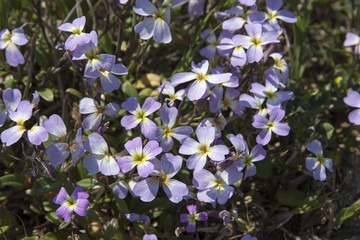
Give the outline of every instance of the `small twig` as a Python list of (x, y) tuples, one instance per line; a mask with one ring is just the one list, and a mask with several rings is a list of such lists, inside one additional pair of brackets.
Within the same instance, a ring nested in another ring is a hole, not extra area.
[(30, 60), (30, 64), (28, 73), (28, 77), (27, 82), (23, 95), (23, 99), (26, 99), (27, 95), (28, 95), (30, 86), (32, 81), (32, 77), (34, 68), (35, 56), (35, 48), (36, 38), (38, 31), (38, 29), (33, 35), (31, 39), (31, 49)]
[(24, 223), (21, 217), (13, 211), (11, 211), (13, 214), (19, 218), (22, 224), (23, 229), (26, 236), (27, 238), (28, 235), (26, 231), (26, 228)]
[(121, 49), (122, 42), (123, 38), (123, 23), (121, 19), (119, 19), (119, 28), (117, 38), (117, 44), (115, 53), (116, 57), (119, 57)]

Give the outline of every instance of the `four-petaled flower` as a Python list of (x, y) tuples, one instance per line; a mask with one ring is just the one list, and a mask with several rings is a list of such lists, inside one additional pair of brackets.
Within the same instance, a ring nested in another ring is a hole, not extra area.
[(16, 45), (20, 46), (24, 45), (29, 41), (26, 37), (22, 28), (16, 28), (11, 32), (7, 29), (3, 29), (0, 33), (0, 50), (5, 49), (5, 54), (6, 60), (10, 66), (16, 67), (19, 64), (24, 64), (24, 58), (22, 54)]
[(59, 30), (72, 33), (67, 39), (65, 42), (65, 50), (73, 51), (79, 46), (89, 43), (90, 39), (90, 38), (87, 33), (82, 32), (85, 26), (86, 19), (84, 15), (82, 17), (74, 19), (72, 23), (64, 23), (58, 27)]
[(325, 168), (326, 168), (331, 172), (333, 171), (332, 166), (332, 160), (323, 156), (323, 152), (321, 142), (317, 140), (314, 140), (307, 145), (307, 150), (311, 152), (316, 155), (316, 159), (315, 157), (307, 157), (306, 160), (306, 167), (309, 171), (313, 171), (313, 176), (315, 180), (319, 180), (322, 181), (326, 180), (326, 172)]
[(194, 205), (187, 205), (187, 209), (189, 213), (190, 214), (181, 214), (180, 217), (180, 222), (184, 223), (188, 223), (188, 225), (186, 227), (186, 231), (190, 233), (191, 233), (195, 232), (196, 228), (196, 221), (205, 221), (208, 219), (208, 215), (207, 212), (197, 212), (197, 208), (196, 205), (192, 204)]
[(349, 92), (348, 92), (346, 97), (343, 100), (347, 105), (352, 107), (359, 108), (354, 110), (348, 115), (348, 118), (350, 122), (355, 124), (356, 125), (360, 125), (360, 94), (356, 91), (351, 91)]

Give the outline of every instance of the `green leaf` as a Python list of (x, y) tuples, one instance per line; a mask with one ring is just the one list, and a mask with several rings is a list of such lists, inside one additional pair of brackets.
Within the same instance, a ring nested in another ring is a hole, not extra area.
[(335, 128), (329, 123), (327, 122), (323, 124), (322, 125), (322, 126), (325, 131), (327, 138), (328, 139), (330, 139), (332, 136)]
[(23, 176), (22, 176), (18, 174), (10, 174), (0, 177), (0, 188), (7, 186), (11, 186), (17, 188), (21, 188), (25, 187)]
[(45, 100), (51, 102), (54, 100), (54, 94), (52, 90), (48, 88), (44, 88), (46, 89), (40, 90), (38, 92), (40, 96), (41, 97)]
[(61, 224), (63, 222), (62, 219), (61, 219), (56, 215), (56, 211), (52, 211), (45, 215), (45, 217), (48, 221), (57, 225)]
[(100, 182), (95, 179), (89, 178), (85, 179), (83, 179), (77, 182), (77, 186), (78, 185), (84, 188), (85, 189), (90, 190), (94, 190), (99, 189), (104, 187), (104, 184)]
[(336, 217), (335, 224), (336, 227), (340, 227), (344, 222), (352, 219), (360, 214), (360, 199), (358, 200), (350, 206), (341, 210)]
[(40, 196), (52, 191), (56, 191), (55, 190), (60, 188), (62, 184), (62, 183), (59, 179), (54, 181), (50, 178), (40, 178), (36, 180), (36, 181), (33, 188), (31, 189), (26, 190), (26, 192), (28, 195), (35, 196)]
[(82, 94), (77, 90), (73, 88), (69, 88), (64, 92), (69, 93), (75, 96), (79, 99), (82, 99)]
[(138, 93), (135, 87), (128, 81), (126, 81), (126, 82), (122, 84), (122, 89), (124, 93), (127, 97), (132, 97), (130, 96), (137, 97), (138, 97)]
[(304, 193), (301, 191), (300, 191), (295, 187), (291, 187), (291, 188), (285, 191), (279, 191), (276, 196), (278, 201), (282, 204), (292, 206), (296, 206), (303, 202), (304, 197)]
[(96, 220), (99, 220), (99, 218), (95, 211), (91, 208), (88, 208), (87, 211), (87, 216), (88, 216)]
[(0, 234), (6, 232), (9, 228), (9, 226), (1, 226), (0, 229)]
[(61, 230), (69, 226), (71, 222), (71, 221), (66, 222), (64, 221), (60, 224), (59, 229), (60, 230)]

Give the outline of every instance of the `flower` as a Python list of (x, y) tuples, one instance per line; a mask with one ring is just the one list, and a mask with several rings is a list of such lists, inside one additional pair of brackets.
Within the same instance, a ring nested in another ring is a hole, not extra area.
[(206, 29), (201, 33), (200, 38), (205, 39), (206, 37), (206, 42), (210, 44), (200, 50), (200, 55), (201, 55), (208, 59), (212, 58), (215, 56), (217, 49), (220, 56), (226, 56), (230, 54), (231, 50), (230, 51), (227, 49), (223, 50), (217, 47), (222, 40), (222, 39), (232, 37), (232, 33), (231, 33), (227, 31), (222, 31), (219, 36), (219, 38), (216, 38), (215, 33), (210, 34), (212, 31), (212, 29)]
[(61, 31), (71, 32), (72, 33), (67, 39), (65, 42), (65, 50), (73, 51), (79, 46), (89, 43), (90, 39), (89, 35), (86, 33), (82, 32), (84, 28), (86, 20), (85, 16), (82, 16), (82, 17), (74, 19), (72, 23), (64, 23), (57, 28)]
[(238, 165), (235, 161), (231, 166), (227, 167), (223, 172), (217, 171), (215, 175), (204, 169), (199, 170), (201, 171), (194, 172), (193, 184), (199, 191), (197, 194), (198, 199), (204, 202), (211, 203), (215, 208), (216, 201), (220, 204), (225, 204), (229, 198), (231, 198), (234, 192), (234, 188), (229, 186), (237, 182), (241, 179), (243, 175), (238, 169)]
[(285, 84), (287, 81), (289, 77), (289, 69), (287, 63), (284, 59), (282, 53), (273, 53), (269, 55), (274, 61), (274, 65), (272, 66), (263, 73), (266, 75), (266, 76), (271, 74), (274, 75), (278, 75), (281, 80), (281, 83)]
[(117, 159), (117, 161), (123, 173), (129, 172), (135, 167), (137, 167), (138, 172), (141, 177), (146, 177), (154, 171), (154, 165), (153, 160), (156, 156), (162, 152), (162, 149), (156, 141), (152, 140), (147, 143), (143, 149), (141, 137), (137, 137), (132, 140), (127, 141), (124, 146), (130, 155), (131, 156), (124, 156)]
[(1, 141), (7, 145), (5, 146), (9, 146), (15, 143), (22, 137), (23, 133), (27, 132), (27, 137), (30, 143), (34, 145), (39, 145), (43, 142), (48, 140), (48, 133), (44, 127), (40, 126), (33, 126), (30, 130), (26, 129), (24, 123), (31, 118), (32, 114), (33, 106), (35, 106), (28, 101), (24, 100), (19, 103), (16, 112), (10, 109), (8, 110), (9, 118), (13, 121), (17, 123), (17, 125), (5, 130), (1, 133)]
[(326, 180), (326, 172), (325, 168), (326, 168), (331, 172), (333, 171), (332, 166), (332, 160), (328, 158), (324, 158), (323, 156), (323, 152), (321, 142), (317, 140), (314, 140), (307, 145), (307, 150), (315, 154), (317, 158), (311, 157), (307, 157), (306, 160), (306, 167), (309, 171), (313, 171), (313, 176), (315, 180), (319, 180), (322, 181)]
[(56, 211), (56, 216), (64, 218), (64, 222), (69, 222), (71, 218), (73, 212), (74, 212), (80, 216), (86, 216), (87, 212), (86, 210), (90, 203), (87, 199), (89, 196), (89, 194), (83, 191), (82, 187), (78, 186), (77, 186), (71, 195), (70, 197), (64, 187), (61, 188), (59, 192), (55, 197), (53, 200), (54, 203), (61, 205)]
[(168, 7), (165, 12), (162, 10), (158, 10), (150, 1), (146, 0), (136, 0), (136, 4), (133, 8), (134, 12), (142, 16), (151, 16), (153, 17), (147, 18), (139, 23), (134, 27), (135, 32), (140, 33), (140, 38), (146, 40), (154, 36), (154, 40), (158, 43), (169, 43), (172, 39), (170, 30), (168, 25), (170, 22), (170, 10)]
[(149, 202), (155, 199), (160, 183), (163, 188), (170, 201), (176, 203), (180, 202), (188, 193), (187, 186), (183, 183), (177, 180), (171, 178), (175, 176), (180, 170), (182, 165), (182, 159), (179, 155), (175, 156), (170, 153), (165, 153), (161, 158), (161, 163), (157, 160), (153, 161), (158, 163), (155, 164), (154, 172), (150, 173), (150, 177), (145, 179), (141, 181), (136, 184), (133, 190), (136, 195), (140, 196), (141, 200), (145, 202)]
[(265, 98), (253, 97), (245, 93), (243, 94), (241, 94), (239, 98), (239, 105), (240, 105), (247, 108), (258, 109), (258, 110), (257, 114), (265, 117), (269, 113), (269, 109), (265, 108), (262, 107), (262, 105), (265, 100)]
[(219, 145), (209, 146), (214, 142), (215, 136), (215, 127), (199, 127), (196, 131), (196, 136), (197, 134), (198, 142), (191, 138), (187, 138), (179, 149), (179, 153), (187, 155), (191, 155), (187, 161), (187, 167), (190, 169), (194, 169), (194, 172), (198, 172), (205, 166), (207, 158), (208, 157), (214, 161), (221, 161), (225, 159), (225, 155), (229, 152), (228, 148), (224, 145)]
[[(82, 131), (80, 127), (76, 134), (76, 138), (69, 144), (65, 142), (60, 142), (53, 145), (47, 148), (46, 152), (49, 157), (51, 166), (57, 166), (63, 162), (69, 155), (71, 152), (73, 165), (75, 166), (77, 160), (84, 155), (84, 151), (82, 139)], [(60, 140), (64, 141), (67, 135), (66, 127), (63, 121), (59, 115), (53, 113), (48, 120), (43, 120), (43, 125), (48, 132), (53, 135), (58, 137)]]
[(98, 42), (97, 32), (93, 31), (89, 35), (90, 41), (83, 45), (78, 46), (74, 51), (72, 60), (88, 60), (86, 66), (85, 65), (84, 77), (91, 78), (97, 78), (101, 76), (101, 71), (102, 69), (106, 71), (112, 71), (115, 61), (115, 56), (108, 54), (97, 54), (96, 49)]
[(271, 110), (270, 115), (268, 120), (266, 117), (260, 115), (256, 115), (254, 116), (252, 125), (256, 128), (262, 129), (260, 133), (258, 134), (256, 138), (256, 142), (259, 144), (264, 145), (268, 144), (271, 139), (272, 132), (276, 133), (278, 135), (282, 136), (286, 136), (289, 134), (290, 128), (288, 124), (286, 123), (280, 123), (280, 121), (284, 118), (285, 114), (285, 111), (281, 109), (276, 107)]
[(244, 236), (240, 239), (243, 240), (257, 240), (257, 238), (252, 236), (248, 234)]
[(159, 88), (158, 86), (158, 91), (165, 95), (166, 95), (170, 96), (164, 100), (169, 101), (168, 104), (170, 107), (174, 105), (175, 100), (178, 100), (183, 101), (184, 96), (185, 94), (185, 90), (183, 89), (181, 89), (175, 93), (175, 89), (173, 85), (169, 82), (168, 81), (164, 81), (162, 85)]
[(172, 148), (174, 143), (173, 138), (177, 139), (181, 143), (193, 133), (193, 129), (189, 126), (182, 126), (173, 128), (177, 119), (178, 111), (175, 107), (171, 107), (163, 106), (161, 109), (160, 114), (163, 125), (157, 129), (153, 136), (149, 136), (150, 139), (156, 140), (159, 142), (163, 152), (169, 152)]
[(199, 16), (204, 14), (205, 0), (171, 0), (171, 3), (172, 7), (176, 7), (184, 4), (187, 2), (189, 2), (188, 11), (188, 15), (191, 16)]
[(224, 50), (222, 51), (228, 50), (232, 51), (232, 55), (230, 59), (231, 64), (233, 67), (245, 65), (246, 61), (247, 57), (246, 59), (245, 47), (243, 44), (244, 40), (245, 42), (247, 38), (248, 37), (240, 34), (235, 35), (229, 38), (223, 38), (220, 42), (220, 44), (216, 47), (220, 50)]
[(0, 33), (0, 50), (5, 49), (5, 54), (6, 60), (10, 66), (17, 67), (19, 63), (20, 64), (24, 64), (24, 58), (17, 46), (21, 46), (26, 44), (29, 41), (26, 37), (22, 28), (16, 28), (11, 32), (7, 29), (3, 29)]
[(234, 32), (242, 28), (246, 21), (244, 18), (244, 11), (243, 7), (239, 6), (235, 6), (223, 12), (223, 14), (224, 16), (229, 15), (235, 15), (235, 17), (231, 17), (230, 19), (225, 20), (222, 24), (222, 28), (231, 32)]
[(360, 37), (354, 33), (350, 32), (349, 31), (346, 35), (346, 38), (344, 42), (344, 46), (347, 47), (351, 46), (355, 46), (355, 53), (360, 59)]
[(84, 167), (87, 169), (90, 174), (95, 174), (99, 172), (99, 171), (103, 174), (107, 176), (114, 175), (118, 174), (120, 170), (119, 166), (113, 156), (109, 153), (109, 149), (107, 144), (103, 137), (97, 133), (93, 133), (89, 135), (84, 144), (85, 149), (92, 154), (89, 155), (84, 158), (83, 163)]
[(8, 110), (10, 109), (15, 112), (21, 100), (21, 92), (17, 89), (15, 89), (7, 88), (3, 93), (2, 95), (3, 101), (0, 100), (0, 127), (3, 125), (6, 120)]
[(154, 98), (148, 97), (145, 101), (142, 107), (140, 105), (136, 97), (130, 97), (127, 101), (122, 103), (122, 108), (123, 108), (131, 113), (131, 115), (124, 116), (121, 120), (121, 125), (128, 131), (136, 127), (140, 122), (141, 133), (146, 137), (153, 136), (157, 130), (157, 125), (151, 120), (147, 116), (158, 110), (161, 106), (161, 103), (157, 102)]
[(350, 122), (355, 124), (356, 125), (360, 125), (360, 95), (357, 91), (351, 91), (349, 92), (348, 92), (346, 97), (343, 100), (347, 105), (352, 107), (359, 108), (359, 109), (353, 110), (348, 116), (348, 118)]
[(189, 100), (193, 101), (194, 100), (199, 100), (203, 96), (206, 91), (207, 87), (207, 82), (215, 84), (223, 83), (229, 81), (232, 75), (231, 73), (227, 73), (213, 74), (208, 75), (207, 72), (209, 67), (209, 63), (206, 59), (197, 65), (192, 61), (192, 72), (187, 72), (177, 73), (171, 78), (171, 82), (174, 87), (182, 83), (189, 82), (187, 81), (195, 80), (190, 86), (188, 92), (188, 96)]
[(240, 91), (236, 89), (231, 88), (227, 88), (225, 92), (224, 96), (217, 96), (209, 101), (209, 107), (211, 112), (226, 111), (230, 108), (236, 115), (242, 115), (243, 113), (243, 108), (239, 103), (239, 99)]
[(90, 114), (83, 120), (82, 125), (82, 127), (86, 130), (97, 130), (97, 129), (100, 125), (101, 121), (105, 115), (112, 116), (110, 117), (115, 117), (118, 113), (120, 109), (120, 107), (115, 103), (110, 103), (104, 106), (100, 106), (95, 100), (91, 98), (85, 97), (80, 101), (79, 108), (79, 113), (84, 114)]
[(192, 204), (194, 205), (187, 205), (187, 209), (189, 213), (190, 214), (181, 214), (180, 217), (180, 222), (184, 223), (188, 223), (188, 225), (186, 227), (186, 231), (189, 232), (195, 232), (196, 226), (196, 221), (205, 221), (208, 219), (208, 215), (207, 212), (201, 212), (197, 213), (197, 209), (196, 205)]
[(122, 64), (114, 64), (113, 69), (112, 67), (111, 71), (108, 71), (104, 69), (100, 69), (100, 82), (101, 86), (105, 92), (109, 93), (113, 91), (118, 89), (120, 86), (120, 84), (119, 79), (114, 76), (114, 74), (117, 75), (124, 75), (128, 74), (128, 73), (125, 66)]

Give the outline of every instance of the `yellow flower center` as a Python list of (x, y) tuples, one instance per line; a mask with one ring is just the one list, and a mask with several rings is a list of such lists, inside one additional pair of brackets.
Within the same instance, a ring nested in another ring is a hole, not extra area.
[(218, 46), (220, 43), (220, 41), (215, 41), (217, 40), (211, 42), (211, 46), (214, 47)]
[(266, 16), (271, 20), (275, 19), (276, 17), (277, 16), (275, 11), (269, 11), (267, 15)]
[(139, 109), (136, 113), (136, 119), (142, 121), (140, 122), (145, 122), (146, 120), (146, 113), (144, 111), (140, 110)]
[(10, 33), (6, 33), (4, 37), (4, 41), (11, 41), (12, 34)]
[(154, 20), (156, 21), (161, 20), (159, 21), (164, 21), (165, 18), (167, 18), (167, 13), (160, 10), (156, 11), (154, 13)]
[(197, 81), (200, 81), (201, 82), (209, 78), (207, 77), (209, 76), (204, 75), (206, 74), (201, 73), (195, 77), (199, 80)]
[(224, 108), (227, 108), (231, 106), (231, 101), (227, 98), (225, 97), (222, 101), (221, 99), (221, 104), (222, 104)]
[(202, 145), (198, 147), (198, 150), (202, 156), (206, 155), (210, 153), (210, 149), (208, 145), (206, 144), (202, 144)]
[(169, 139), (174, 132), (172, 130), (169, 126), (166, 126), (164, 130), (162, 131), (163, 137), (164, 135), (166, 139)]
[(259, 46), (262, 42), (261, 39), (255, 36), (256, 37), (254, 37), (249, 41), (255, 45), (255, 47)]
[(66, 200), (66, 204), (68, 208), (74, 208), (76, 205), (76, 200), (74, 198), (70, 198)]
[(82, 31), (81, 33), (81, 29), (77, 28), (76, 28), (72, 30), (73, 34), (77, 35), (81, 35)]
[(198, 214), (194, 213), (191, 213), (189, 217), (189, 222), (193, 223), (199, 218)]
[(85, 54), (85, 55), (89, 60), (91, 64), (92, 62), (92, 60), (99, 60), (99, 56), (97, 55), (95, 50), (93, 48), (90, 52)]
[(250, 156), (246, 155), (244, 158), (243, 164), (247, 166), (250, 166), (252, 162), (252, 158)]
[(319, 155), (317, 155), (317, 162), (322, 165), (325, 163), (325, 158), (323, 156)]
[(268, 122), (267, 125), (269, 130), (271, 130), (274, 126), (275, 128), (275, 124), (272, 122)]
[(145, 155), (142, 153), (135, 153), (133, 156), (133, 162), (136, 164), (140, 164), (144, 163), (147, 159), (146, 155)]
[(283, 68), (285, 63), (284, 62), (284, 61), (279, 58), (276, 58), (275, 61), (275, 67), (279, 69), (282, 69)]
[(268, 91), (270, 92), (266, 92), (266, 96), (271, 100), (275, 98), (275, 92), (272, 90)]
[(219, 190), (223, 190), (224, 188), (222, 184), (223, 184), (223, 180), (221, 179), (217, 179), (213, 181), (215, 182), (215, 184), (214, 188)]
[(235, 50), (238, 51), (242, 49), (244, 47), (242, 45), (240, 46), (235, 47)]

